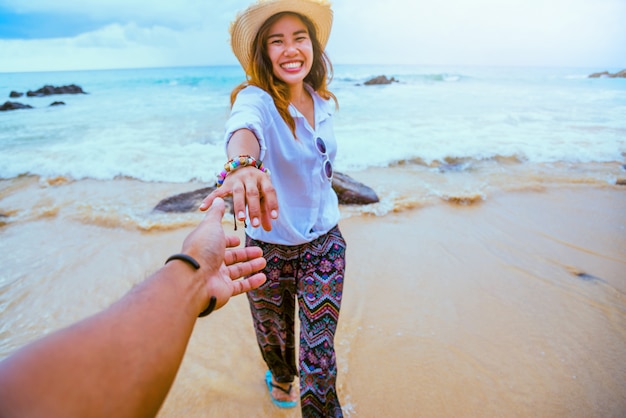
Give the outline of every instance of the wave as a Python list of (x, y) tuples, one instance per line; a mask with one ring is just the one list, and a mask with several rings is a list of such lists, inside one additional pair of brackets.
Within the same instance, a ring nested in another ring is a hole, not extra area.
[(527, 160), (521, 156), (513, 155), (494, 155), (483, 158), (461, 157), (445, 157), (441, 159), (427, 160), (419, 157), (408, 159), (402, 159), (391, 161), (388, 165), (389, 167), (398, 166), (406, 166), (415, 165), (438, 170), (441, 172), (460, 172), (470, 170), (478, 164), (492, 163), (497, 164), (523, 164)]
[[(589, 187), (624, 192), (626, 185), (626, 163), (543, 164), (529, 163), (505, 156), (482, 160), (452, 158), (436, 163), (415, 159), (399, 160), (389, 167), (371, 167), (366, 170), (345, 173), (373, 189), (379, 197), (379, 202), (367, 205), (341, 205), (342, 217), (363, 216), (381, 217), (391, 213), (405, 212), (442, 204), (457, 207), (479, 206), (496, 194), (514, 192), (541, 193), (550, 188), (566, 188)], [(193, 210), (187, 213), (164, 213), (153, 210), (165, 198), (206, 187), (205, 183), (174, 183), (146, 182), (125, 178), (110, 180), (76, 180), (69, 177), (56, 177), (22, 176), (14, 179), (0, 181), (0, 228), (6, 228), (16, 224), (43, 222), (58, 219), (68, 222), (110, 229), (138, 230), (144, 232), (165, 231), (194, 226), (203, 218), (203, 213)], [(223, 223), (232, 224), (232, 217), (226, 216)]]
[[(339, 147), (336, 169), (345, 172), (413, 164), (450, 172), (466, 172), (486, 162), (506, 164), (626, 162), (626, 127), (623, 116), (625, 108), (623, 84), (564, 79), (573, 71), (543, 71), (428, 67), (379, 66), (337, 66), (335, 74), (339, 82), (335, 91), (342, 107), (335, 113), (334, 128)], [(67, 107), (6, 112), (0, 115), (0, 178), (14, 178), (21, 175), (109, 180), (123, 178), (154, 182), (212, 181), (224, 162), (223, 129), (228, 115), (230, 89), (241, 80), (238, 67), (130, 70), (54, 74), (54, 79), (44, 80), (53, 84), (77, 83), (91, 93), (84, 97), (67, 97)], [(401, 80), (391, 88), (354, 87), (356, 83), (381, 73)], [(14, 76), (11, 87), (25, 85), (34, 88), (50, 75)]]
[(521, 161), (508, 157), (497, 157), (489, 160), (451, 159), (444, 162), (427, 163), (419, 159), (402, 160), (387, 168), (372, 168), (360, 172), (350, 173), (353, 178), (371, 186), (379, 195), (380, 203), (359, 207), (343, 208), (345, 216), (363, 215), (382, 216), (392, 212), (401, 212), (441, 204), (456, 206), (478, 206), (496, 194), (514, 192), (541, 193), (550, 188), (566, 188), (589, 187), (619, 191), (623, 191), (626, 184), (626, 171), (625, 164), (615, 163), (554, 163), (540, 164)]
[[(39, 176), (51, 182), (60, 182), (90, 179), (103, 181), (112, 180), (135, 180), (145, 182), (163, 182), (178, 183), (199, 182), (213, 184), (224, 160), (222, 147), (218, 145), (196, 146), (185, 149), (171, 150), (168, 156), (165, 150), (159, 151), (146, 149), (143, 155), (136, 150), (122, 147), (103, 154), (96, 161), (91, 153), (86, 155), (68, 149), (64, 152), (53, 151), (26, 158), (13, 158), (0, 165), (0, 179), (13, 179), (25, 176)], [(536, 164), (557, 164), (573, 166), (579, 164), (624, 164), (626, 160), (626, 153), (619, 153), (605, 160), (601, 159), (585, 158), (579, 154), (567, 159), (531, 158), (525, 152), (505, 154), (478, 151), (476, 155), (457, 153), (452, 154), (441, 151), (430, 152), (426, 150), (420, 155), (410, 156), (408, 148), (396, 150), (383, 147), (380, 151), (376, 151), (369, 153), (362, 150), (343, 150), (336, 161), (336, 170), (342, 172), (356, 172), (375, 168), (416, 167), (442, 173), (459, 173), (479, 171), (485, 168), (507, 170), (516, 165), (519, 169)]]

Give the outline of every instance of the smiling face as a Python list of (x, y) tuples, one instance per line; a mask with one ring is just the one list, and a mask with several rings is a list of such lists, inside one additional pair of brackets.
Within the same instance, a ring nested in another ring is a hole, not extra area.
[(313, 48), (311, 38), (306, 26), (300, 18), (291, 14), (285, 14), (277, 19), (269, 28), (266, 44), (267, 52), (272, 65), (272, 71), (276, 77), (286, 83), (291, 88), (302, 86), (304, 80), (310, 71), (313, 64)]

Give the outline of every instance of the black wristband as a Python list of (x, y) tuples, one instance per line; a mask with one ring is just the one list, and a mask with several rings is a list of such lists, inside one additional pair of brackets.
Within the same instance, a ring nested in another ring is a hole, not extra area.
[(215, 296), (211, 296), (211, 298), (209, 304), (206, 309), (201, 312), (198, 316), (199, 317), (203, 317), (209, 315), (214, 309), (216, 305), (217, 300)]
[(181, 254), (175, 254), (171, 256), (166, 260), (165, 264), (173, 260), (180, 260), (186, 262), (196, 270), (200, 269), (200, 265), (195, 259), (188, 255), (180, 253)]
[[(178, 260), (186, 262), (196, 270), (200, 269), (200, 264), (192, 257), (188, 255), (180, 253), (181, 254), (175, 254), (171, 256), (166, 260), (165, 264), (173, 260)], [(210, 302), (206, 309), (201, 312), (197, 317), (203, 317), (209, 315), (214, 309), (216, 305), (217, 301), (216, 296), (211, 296)]]

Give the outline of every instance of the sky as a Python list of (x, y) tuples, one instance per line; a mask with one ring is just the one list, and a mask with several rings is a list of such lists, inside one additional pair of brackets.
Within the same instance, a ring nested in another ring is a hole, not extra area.
[[(334, 0), (334, 23), (327, 51), (334, 64), (488, 65), (509, 66), (578, 67), (613, 70), (626, 68), (626, 0), (386, 0), (382, 1)], [(246, 8), (250, 0), (0, 0), (0, 72), (46, 71), (238, 64), (229, 47), (228, 28), (237, 11)]]

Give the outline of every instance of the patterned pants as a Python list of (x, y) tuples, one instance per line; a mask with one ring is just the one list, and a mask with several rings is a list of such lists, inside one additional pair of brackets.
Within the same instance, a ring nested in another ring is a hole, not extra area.
[(334, 340), (341, 303), (344, 277), (346, 244), (337, 226), (324, 235), (307, 244), (292, 246), (269, 244), (246, 237), (246, 246), (260, 246), (268, 263), (263, 271), (267, 277), (266, 283), (258, 289), (247, 293), (258, 343), (264, 360), (277, 382), (284, 383), (291, 382), (298, 372), (295, 355), (295, 300), (299, 305), (300, 335), (299, 366), (301, 408), (303, 417), (343, 417), (335, 386), (337, 374)]

